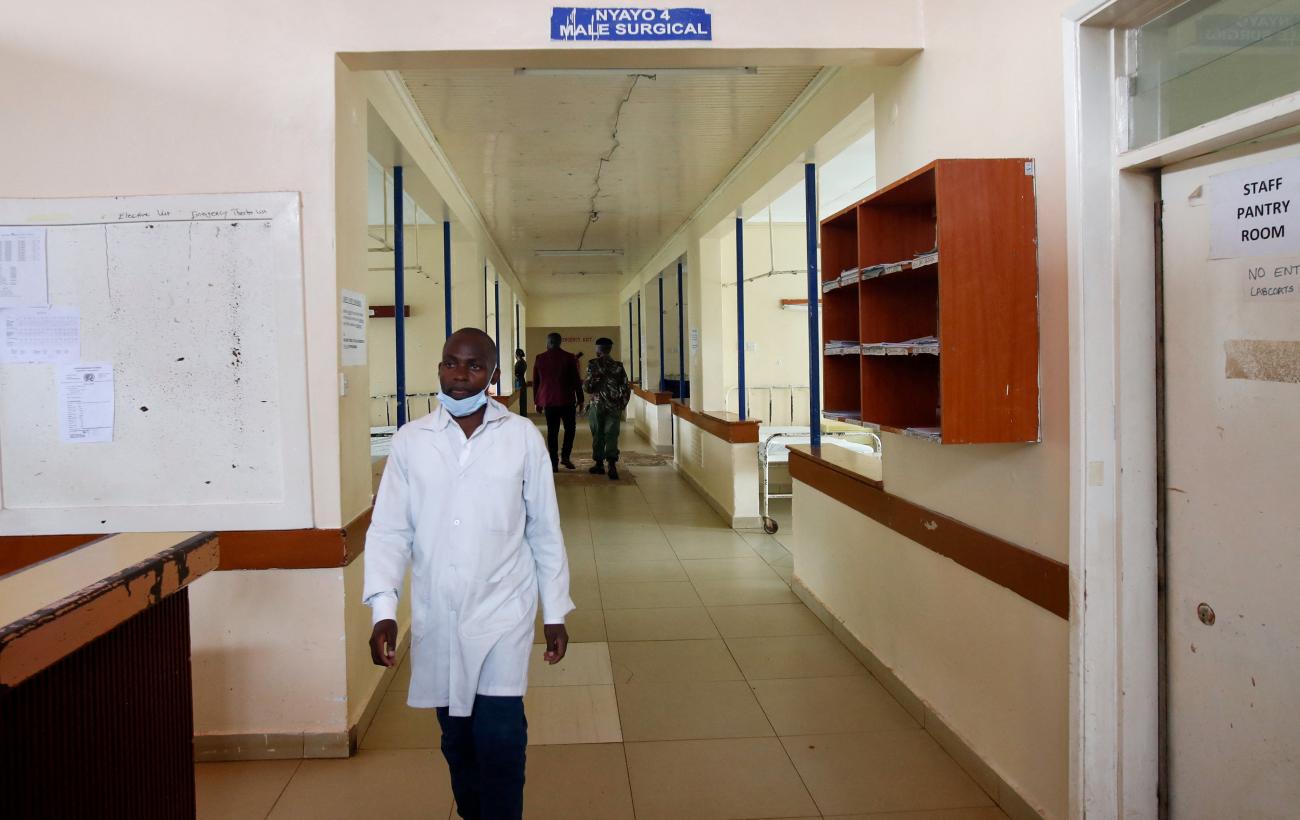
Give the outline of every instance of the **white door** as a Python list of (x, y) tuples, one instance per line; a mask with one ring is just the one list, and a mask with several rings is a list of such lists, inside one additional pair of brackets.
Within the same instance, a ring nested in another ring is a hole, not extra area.
[[(1172, 818), (1300, 818), (1300, 382), (1300, 253), (1257, 255), (1258, 244), (1242, 258), (1210, 259), (1212, 222), (1230, 218), (1237, 238), (1243, 226), (1252, 236), (1277, 235), (1275, 230), (1258, 231), (1249, 214), (1268, 213), (1285, 234), (1300, 235), (1300, 137), (1295, 135), (1231, 149), (1165, 169), (1162, 175), (1167, 444), (1167, 615), (1169, 795)], [(1244, 181), (1215, 176), (1247, 170)], [(1284, 184), (1271, 183), (1285, 172)]]

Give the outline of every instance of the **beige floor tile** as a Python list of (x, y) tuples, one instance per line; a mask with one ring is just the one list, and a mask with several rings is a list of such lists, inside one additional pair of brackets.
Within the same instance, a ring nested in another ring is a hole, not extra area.
[(525, 697), (525, 711), (528, 721), (529, 745), (545, 745), (591, 743), (613, 743), (622, 741), (615, 693), (613, 685), (530, 687)]
[(598, 571), (602, 564), (612, 561), (678, 561), (676, 553), (665, 540), (659, 542), (654, 542), (634, 544), (616, 544), (606, 545), (598, 544), (594, 550)]
[(729, 526), (729, 524), (710, 511), (711, 518), (688, 516), (675, 517), (675, 521), (671, 523), (661, 523), (661, 528), (666, 537), (673, 542), (679, 541), (686, 542), (695, 539), (723, 536), (730, 537), (743, 542), (743, 537)]
[(689, 579), (680, 562), (675, 560), (645, 561), (632, 561), (604, 560), (599, 563), (598, 573), (601, 581), (606, 582), (651, 581), (685, 581)]
[(603, 642), (590, 643), (570, 643), (562, 660), (554, 666), (545, 662), (541, 648), (536, 645), (529, 657), (529, 687), (594, 685), (604, 685), (613, 683), (610, 663), (608, 645)]
[(783, 581), (788, 584), (792, 583), (794, 575), (794, 568), (792, 560), (788, 562), (780, 561), (772, 564), (772, 568)]
[(773, 536), (762, 532), (742, 531), (741, 535), (762, 558), (770, 563), (791, 555), (788, 549)]
[(582, 609), (601, 609), (602, 603), (599, 581), (595, 575), (586, 577), (570, 577), (570, 596), (577, 608)]
[[(591, 547), (593, 543), (591, 530), (586, 524), (580, 525), (567, 525), (562, 525), (562, 534), (566, 547), (570, 549)], [(585, 513), (567, 513), (561, 509), (561, 520), (581, 517), (585, 521)]]
[(718, 638), (719, 634), (707, 610), (702, 607), (668, 608), (610, 610), (605, 614), (609, 640), (625, 641), (684, 640)]
[(832, 634), (804, 636), (729, 638), (727, 644), (747, 679), (752, 680), (788, 678), (866, 675), (868, 671)]
[(749, 739), (698, 740), (626, 744), (626, 749), (634, 804), (638, 820), (721, 820), (725, 818), (780, 818), (815, 815), (817, 809), (778, 742), (770, 737)]
[(799, 599), (791, 590), (784, 580), (774, 574), (769, 578), (746, 578), (707, 580), (699, 580), (694, 582), (701, 599), (707, 606), (730, 606), (764, 604), (799, 603)]
[(732, 579), (774, 579), (776, 575), (766, 561), (756, 555), (728, 558), (698, 559), (683, 560), (682, 565), (691, 581), (727, 580)]
[(709, 607), (709, 612), (721, 635), (726, 638), (739, 637), (762, 637), (830, 634), (822, 623), (803, 603), (793, 604), (774, 604)]
[(414, 709), (406, 705), (407, 691), (390, 689), (381, 701), (374, 719), (360, 743), (361, 749), (430, 749), (437, 748), (440, 732), (434, 709)]
[(601, 583), (601, 595), (606, 612), (622, 609), (634, 609), (701, 606), (701, 601), (690, 581), (630, 581)]
[(681, 529), (667, 535), (675, 553), (683, 560), (719, 558), (750, 557), (756, 555), (746, 541), (732, 530), (701, 530), (690, 532)]
[(301, 760), (278, 760), (205, 763), (195, 765), (195, 779), (198, 820), (245, 820), (249, 818), (265, 818), (270, 811), (301, 762)]
[(642, 741), (772, 736), (773, 728), (744, 681), (710, 681), (634, 682), (616, 685), (624, 741)]
[(634, 815), (623, 744), (621, 743), (535, 746), (528, 750), (525, 792), (525, 816), (530, 820), (632, 820)]
[(631, 524), (609, 523), (593, 520), (592, 531), (593, 544), (597, 547), (649, 544), (667, 544), (667, 539), (658, 526), (649, 524)]
[(364, 750), (349, 759), (303, 761), (270, 815), (273, 820), (299, 818), (306, 820), (351, 820), (359, 816), (420, 819), (449, 817), (452, 799), (446, 766), (440, 754), (431, 750)]
[[(566, 615), (564, 620), (570, 643), (580, 643), (603, 642), (607, 640), (604, 611), (600, 609), (576, 609)], [(535, 626), (534, 643), (544, 643), (543, 623), (540, 612)]]
[(821, 811), (826, 815), (991, 806), (993, 802), (957, 765), (928, 734), (918, 729), (909, 731), (787, 736), (781, 740)]
[(750, 683), (754, 694), (779, 735), (825, 734), (847, 732), (899, 731), (921, 727), (875, 679), (869, 676), (851, 676), (847, 677), (756, 680)]
[(636, 681), (736, 680), (744, 678), (723, 641), (719, 640), (670, 640), (660, 641), (612, 642), (609, 644), (615, 681), (621, 683)]
[(1008, 820), (1007, 815), (995, 806), (926, 811), (891, 812), (881, 813), (844, 815), (826, 815), (826, 820)]

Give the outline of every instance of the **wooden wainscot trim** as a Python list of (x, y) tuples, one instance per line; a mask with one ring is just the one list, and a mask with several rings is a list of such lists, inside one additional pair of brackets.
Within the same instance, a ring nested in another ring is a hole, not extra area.
[(48, 559), (106, 536), (102, 534), (67, 534), (65, 535), (20, 535), (0, 537), (0, 575), (11, 573)]
[[(367, 508), (344, 528), (279, 530), (227, 531), (219, 533), (221, 544), (219, 570), (306, 569), (345, 567), (364, 551), (366, 534), (374, 508)], [(99, 535), (82, 535), (0, 536), (0, 575), (19, 570), (105, 536)]]
[(0, 625), (0, 690), (17, 685), (165, 598), (177, 592), (217, 566), (220, 547), (216, 534), (210, 532), (196, 534), (161, 552), (115, 573), (7, 625)]
[(724, 411), (695, 411), (679, 400), (672, 400), (672, 411), (674, 415), (729, 443), (758, 443), (760, 422), (752, 419), (742, 419), (736, 414)]
[(651, 404), (660, 405), (669, 404), (672, 400), (672, 393), (665, 391), (651, 391), (643, 389), (639, 384), (633, 383), (631, 386), (632, 392), (639, 397)]
[(220, 533), (222, 548), (219, 570), (302, 569), (345, 567), (364, 550), (365, 536), (373, 510), (369, 507), (343, 528), (236, 531)]
[(917, 543), (951, 560), (1064, 619), (1069, 618), (1069, 586), (1068, 565), (974, 528), (964, 523), (886, 492), (880, 483), (844, 470), (814, 453), (791, 448), (789, 469), (793, 479), (804, 483)]

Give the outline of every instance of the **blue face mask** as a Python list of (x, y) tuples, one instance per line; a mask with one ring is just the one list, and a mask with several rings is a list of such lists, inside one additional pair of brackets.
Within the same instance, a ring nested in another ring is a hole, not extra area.
[(454, 398), (441, 391), (437, 395), (441, 405), (454, 417), (463, 417), (472, 414), (485, 406), (487, 399), (487, 393), (486, 388), (477, 394), (461, 399)]

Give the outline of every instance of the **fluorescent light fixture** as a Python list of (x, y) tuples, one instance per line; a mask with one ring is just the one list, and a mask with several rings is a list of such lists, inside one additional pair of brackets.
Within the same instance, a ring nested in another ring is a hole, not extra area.
[(537, 257), (590, 257), (623, 256), (623, 249), (539, 249), (534, 252)]
[(758, 68), (750, 66), (734, 67), (715, 67), (638, 68), (575, 67), (571, 68), (516, 68), (514, 73), (518, 76), (619, 76), (628, 77), (640, 75), (669, 76), (714, 75), (758, 75)]
[(551, 276), (621, 276), (623, 271), (566, 271), (564, 272), (552, 272)]

